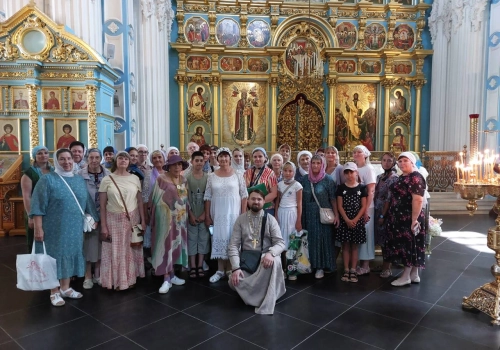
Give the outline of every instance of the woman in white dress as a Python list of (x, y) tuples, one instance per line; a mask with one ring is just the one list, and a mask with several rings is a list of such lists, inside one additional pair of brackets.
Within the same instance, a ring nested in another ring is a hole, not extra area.
[(358, 145), (353, 150), (353, 158), (358, 168), (358, 173), (361, 184), (367, 186), (368, 195), (366, 204), (367, 209), (364, 215), (366, 234), (366, 243), (360, 244), (359, 247), (359, 255), (360, 265), (357, 269), (357, 276), (366, 275), (370, 273), (369, 261), (375, 258), (374, 222), (374, 205), (373, 201), (376, 179), (376, 174), (374, 169), (370, 162), (369, 156), (370, 158), (371, 153), (364, 145)]
[(225, 276), (225, 271), (231, 272), (227, 250), (234, 223), (240, 214), (246, 212), (247, 206), (247, 191), (243, 177), (239, 174), (230, 166), (231, 162), (231, 152), (228, 148), (222, 147), (216, 152), (216, 158), (219, 164), (220, 168), (211, 173), (208, 178), (204, 197), (205, 203), (205, 224), (209, 226), (213, 225), (212, 249), (211, 254), (211, 259), (218, 259), (218, 270), (214, 275), (210, 277), (210, 282), (215, 283)]

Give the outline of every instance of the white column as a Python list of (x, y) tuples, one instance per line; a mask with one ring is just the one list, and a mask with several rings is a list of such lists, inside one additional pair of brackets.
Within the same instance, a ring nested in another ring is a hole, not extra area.
[(498, 3), (494, 4), (492, 2), (490, 10), (490, 22), (488, 44), (488, 54), (487, 81), (485, 117), (486, 120), (496, 120), (496, 130), (494, 129), (495, 125), (492, 121), (486, 122), (486, 128), (487, 130), (498, 131), (496, 132), (486, 134), (485, 141), (485, 148), (492, 149), (494, 150), (496, 154), (500, 153), (499, 144), (499, 136), (497, 132), (500, 131), (500, 117), (498, 113), (500, 106), (500, 20), (500, 7)]
[(138, 55), (139, 71), (137, 75), (138, 91), (139, 96), (138, 101), (139, 113), (136, 125), (139, 142), (147, 144), (150, 149), (159, 149), (161, 143), (168, 147), (170, 143), (170, 113), (169, 82), (169, 50), (170, 30), (174, 15), (169, 0), (141, 0), (141, 19), (137, 41), (140, 46)]
[[(58, 24), (64, 24), (73, 30), (74, 34), (89, 44), (93, 48), (101, 54), (103, 50), (102, 35), (102, 16), (101, 1), (95, 0), (34, 0), (36, 6)], [(6, 18), (10, 17), (24, 6), (30, 3), (30, 0), (2, 0), (0, 6), (0, 11), (5, 12)]]
[[(473, 1), (465, 0), (435, 0), (429, 22), (434, 45), (431, 92), (432, 90), (430, 124), (430, 145), (429, 150), (435, 151), (444, 150), (460, 150), (464, 144), (468, 144), (469, 134), (469, 122), (468, 115), (472, 113), (482, 113), (484, 104), (485, 49), (484, 45), (486, 29), (483, 18), (488, 0)], [(481, 122), (485, 119), (482, 115)]]

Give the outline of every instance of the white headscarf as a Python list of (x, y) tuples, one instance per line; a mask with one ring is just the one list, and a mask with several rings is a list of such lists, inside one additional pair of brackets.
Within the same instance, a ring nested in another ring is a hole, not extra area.
[(354, 147), (353, 151), (357, 149), (362, 151), (363, 155), (364, 155), (366, 164), (370, 164), (370, 160), (369, 157), (371, 156), (371, 152), (368, 150), (366, 146), (362, 145), (357, 145), (359, 146)]
[[(139, 144), (134, 147), (139, 151), (139, 148), (146, 148), (146, 149), (149, 153), (149, 148), (144, 144)], [(148, 155), (146, 158), (146, 165), (148, 166), (152, 166), (152, 163), (151, 163)]]
[(232, 152), (233, 155), (235, 151), (239, 151), (242, 155), (242, 160), (241, 164), (238, 164), (235, 162), (234, 155), (231, 157), (231, 166), (234, 170), (235, 172), (243, 174), (245, 172), (244, 163), (245, 163), (244, 154), (243, 150), (239, 148), (235, 148)]
[(412, 170), (414, 171), (418, 171), (418, 169), (416, 166), (416, 158), (414, 154), (410, 152), (403, 152), (398, 156), (398, 160), (402, 157), (407, 157), (405, 158), (409, 159), (412, 164)]
[(302, 150), (304, 151), (300, 151), (297, 155), (297, 166), (301, 175), (303, 176), (308, 174), (300, 165), (300, 159), (302, 155), (308, 155), (311, 160), (312, 156), (312, 153), (306, 150)]
[(70, 171), (65, 171), (62, 167), (58, 162), (58, 155), (65, 152), (69, 153), (71, 156), (71, 152), (67, 149), (59, 149), (55, 154), (53, 160), (53, 161), (55, 168), (55, 172), (61, 176), (66, 177), (73, 177), (74, 175), (73, 170), (73, 166)]
[(171, 146), (167, 148), (164, 155), (165, 155), (166, 160), (168, 160), (168, 156), (170, 152), (170, 151), (174, 150), (178, 150), (177, 151), (179, 154), (180, 156), (180, 152), (178, 148), (173, 146)]

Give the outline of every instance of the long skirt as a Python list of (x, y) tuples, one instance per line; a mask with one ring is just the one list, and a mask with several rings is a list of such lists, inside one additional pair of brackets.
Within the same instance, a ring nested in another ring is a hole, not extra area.
[(368, 213), (371, 219), (365, 224), (366, 234), (366, 242), (359, 245), (358, 253), (359, 255), (359, 260), (371, 260), (375, 259), (375, 251), (374, 224), (376, 219), (374, 216), (374, 208), (369, 208)]
[(127, 289), (135, 284), (137, 277), (145, 277), (143, 257), (143, 251), (141, 246), (132, 248), (130, 245), (132, 226), (138, 224), (140, 218), (138, 208), (130, 213), (130, 222), (124, 213), (112, 213), (108, 211), (106, 215), (109, 234), (110, 233), (112, 242), (102, 242), (101, 270), (101, 279), (102, 287), (110, 289), (118, 289), (122, 290)]
[(101, 243), (99, 239), (100, 231), (100, 227), (87, 233), (83, 233), (84, 237), (83, 246), (84, 255), (86, 262), (95, 263), (101, 259)]
[(280, 207), (278, 210), (278, 220), (281, 231), (282, 237), (285, 242), (285, 250), (288, 250), (290, 240), (289, 236), (295, 229), (297, 217), (297, 207)]

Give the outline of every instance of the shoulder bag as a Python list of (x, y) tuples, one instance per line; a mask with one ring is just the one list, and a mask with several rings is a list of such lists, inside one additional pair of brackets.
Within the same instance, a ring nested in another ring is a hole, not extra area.
[[(143, 230), (141, 225), (137, 223), (137, 225), (132, 226), (131, 232), (131, 236), (130, 245), (133, 247), (142, 245), (143, 241)], [(124, 206), (125, 212), (127, 218), (131, 223), (131, 219), (128, 210), (121, 192), (117, 184), (111, 175), (109, 175), (110, 178), (116, 187), (119, 193), (121, 199)]]
[(94, 219), (90, 214), (86, 214), (83, 210), (78, 201), (72, 189), (71, 188), (61, 175), (58, 174), (68, 188), (72, 194), (82, 214), (83, 218), (83, 232), (91, 232), (93, 229), (95, 224), (95, 220)]
[[(267, 218), (268, 213), (264, 213), (264, 216), (262, 221), (261, 230), (261, 247), (260, 251), (258, 250), (242, 250), (240, 257), (240, 268), (243, 270), (248, 272), (252, 274), (256, 272), (261, 261), (262, 253), (263, 253), (264, 237), (265, 230)], [(242, 246), (243, 248), (243, 241)]]
[(313, 196), (319, 208), (320, 212), (320, 222), (323, 224), (334, 224), (335, 216), (333, 210), (329, 208), (321, 208), (320, 204), (315, 194), (314, 187), (311, 181), (311, 187)]

